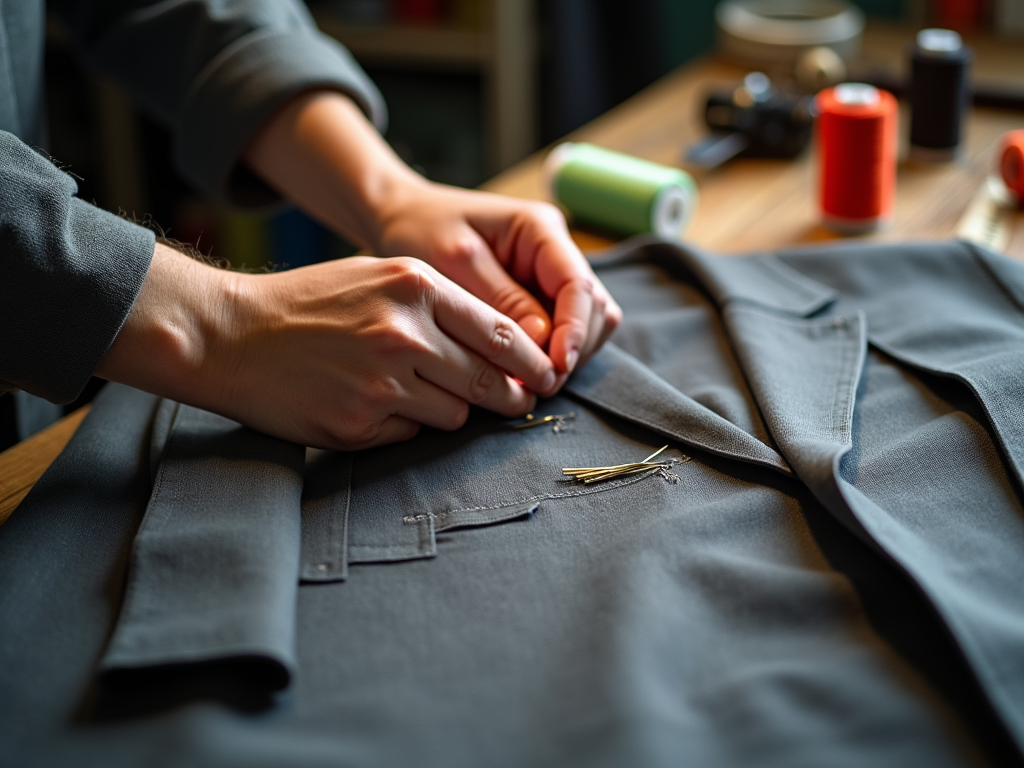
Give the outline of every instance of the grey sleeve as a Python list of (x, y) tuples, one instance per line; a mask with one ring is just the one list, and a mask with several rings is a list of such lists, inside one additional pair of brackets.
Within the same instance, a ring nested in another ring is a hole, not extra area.
[(20, 389), (58, 403), (70, 402), (78, 395), (124, 323), (145, 278), (154, 249), (154, 235), (145, 229), (79, 200), (74, 180), (9, 133), (0, 131), (0, 391)]
[(120, 82), (141, 105), (175, 132), (175, 159), (183, 175), (207, 193), (238, 205), (263, 205), (277, 200), (277, 195), (239, 162), (240, 153), (262, 124), (297, 93), (313, 89), (333, 89), (349, 94), (380, 130), (386, 123), (385, 107), (379, 93), (343, 46), (319, 32), (303, 4), (295, 0), (179, 0), (172, 2), (149, 0), (60, 0), (51, 4), (69, 26), (78, 49), (90, 66)]

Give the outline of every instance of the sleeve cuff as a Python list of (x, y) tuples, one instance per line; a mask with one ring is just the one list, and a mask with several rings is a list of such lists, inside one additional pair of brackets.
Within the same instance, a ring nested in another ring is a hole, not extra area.
[(386, 110), (382, 97), (345, 48), (327, 36), (306, 30), (251, 33), (234, 42), (211, 61), (190, 92), (178, 126), (177, 163), (188, 179), (211, 194), (237, 205), (254, 207), (278, 202), (279, 195), (238, 162), (241, 152), (258, 129), (279, 109), (297, 94), (314, 89), (339, 90), (352, 98), (380, 131), (386, 126)]

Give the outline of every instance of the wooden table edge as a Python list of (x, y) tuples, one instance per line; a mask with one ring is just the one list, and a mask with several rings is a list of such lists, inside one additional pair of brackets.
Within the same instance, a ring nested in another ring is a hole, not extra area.
[(29, 438), (0, 453), (0, 468), (4, 469), (0, 479), (0, 526), (6, 521), (40, 478), (66, 446), (92, 406), (85, 405)]

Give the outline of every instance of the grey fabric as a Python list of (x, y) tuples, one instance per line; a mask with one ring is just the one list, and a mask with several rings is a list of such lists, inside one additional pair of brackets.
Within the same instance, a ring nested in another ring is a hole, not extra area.
[[(273, 691), (286, 688), (294, 671), (293, 631), (300, 542), (299, 502), (302, 486), (303, 448), (250, 431), (222, 417), (184, 405), (176, 407), (162, 452), (144, 522), (136, 537), (131, 564), (131, 579), (115, 634), (100, 666), (106, 687), (134, 689), (153, 685), (154, 677), (180, 674), (180, 665), (230, 662), (235, 673), (254, 689)], [(237, 489), (247, 489), (242, 503)]]
[(77, 187), (72, 178), (10, 134), (0, 131), (0, 373), (0, 390), (21, 389), (59, 404), (73, 401), (82, 390), (123, 324), (142, 285), (154, 249), (154, 233), (75, 198)]
[[(311, 88), (332, 88), (350, 95), (380, 127), (387, 120), (380, 95), (343, 48), (317, 32), (304, 6), (295, 0), (55, 0), (48, 5), (63, 20), (76, 49), (89, 65), (125, 86), (138, 101), (174, 131), (176, 160), (184, 174), (209, 194), (240, 204), (265, 204), (278, 198), (268, 187), (238, 164), (243, 147), (271, 114), (293, 96)], [(41, 0), (0, 0), (0, 393), (18, 388), (60, 404), (75, 400), (120, 329), (140, 289), (153, 252), (153, 233), (77, 199), (75, 181), (34, 150), (42, 140), (42, 52), (46, 3)]]
[[(302, 543), (291, 542), (295, 559), (263, 557), (261, 578), (288, 579), (298, 596), (292, 616), (297, 670), (286, 696), (271, 699), (218, 682), (238, 680), (230, 664), (179, 665), (180, 680), (156, 680), (147, 692), (101, 691), (99, 710), (67, 703), (90, 701), (107, 637), (123, 631), (110, 605), (144, 586), (122, 561), (142, 504), (125, 513), (127, 488), (146, 495), (138, 474), (175, 465), (172, 411), (122, 387), (107, 393), (72, 444), (1, 531), (0, 735), (19, 765), (615, 765), (941, 765), (1021, 763), (1021, 491), (1011, 453), (1021, 427), (1005, 421), (1000, 388), (977, 388), (971, 371), (934, 373), (963, 361), (966, 348), (1002, 351), (988, 380), (1007, 386), (1023, 372), (1007, 360), (1022, 313), (1013, 298), (1024, 283), (1022, 268), (956, 243), (782, 253), (768, 270), (754, 258), (726, 266), (707, 253), (650, 243), (607, 261), (601, 274), (628, 314), (613, 343), (575, 376), (565, 393), (540, 405), (538, 414), (576, 414), (565, 429), (512, 429), (513, 423), (482, 412), (453, 434), (426, 430), (415, 441), (352, 454), (308, 452), (301, 503), (291, 480), (274, 482), (288, 463), (270, 444), (243, 463), (248, 480), (227, 487), (237, 498), (200, 525), (182, 504), (179, 526), (268, 542), (272, 525), (252, 533), (240, 511), (259, 505), (270, 487), (293, 489), (277, 511), (292, 522), (302, 515)], [(564, 480), (558, 468), (639, 460), (667, 442), (670, 468), (591, 487)], [(220, 460), (194, 461), (181, 490), (209, 487), (224, 470)], [(134, 548), (137, 562), (157, 503), (152, 501)], [(40, 575), (37, 557), (53, 540), (57, 556)], [(238, 600), (237, 612), (265, 615), (263, 602)], [(238, 587), (218, 578), (208, 585), (226, 600)], [(65, 618), (49, 603), (86, 605)], [(81, 514), (53, 514), (70, 497)], [(38, 685), (43, 663), (53, 688)]]

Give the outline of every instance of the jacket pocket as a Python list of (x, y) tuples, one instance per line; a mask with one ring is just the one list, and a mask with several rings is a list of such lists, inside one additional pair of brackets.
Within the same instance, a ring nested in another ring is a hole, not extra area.
[[(345, 579), (347, 564), (402, 561), (438, 555), (436, 533), (524, 520), (562, 499), (625, 492), (631, 485), (669, 480), (672, 469), (654, 467), (648, 472), (586, 485), (562, 474), (562, 467), (604, 466), (641, 461), (667, 442), (634, 425), (601, 416), (569, 398), (561, 397), (546, 401), (535, 416), (562, 415), (566, 419), (517, 430), (523, 420), (506, 420), (488, 413), (476, 413), (465, 427), (454, 432), (424, 430), (416, 440), (352, 454), (330, 454), (308, 463), (303, 504), (303, 579), (320, 581)], [(680, 463), (686, 458), (677, 448), (670, 447), (658, 457)], [(344, 562), (337, 556), (343, 538)]]

